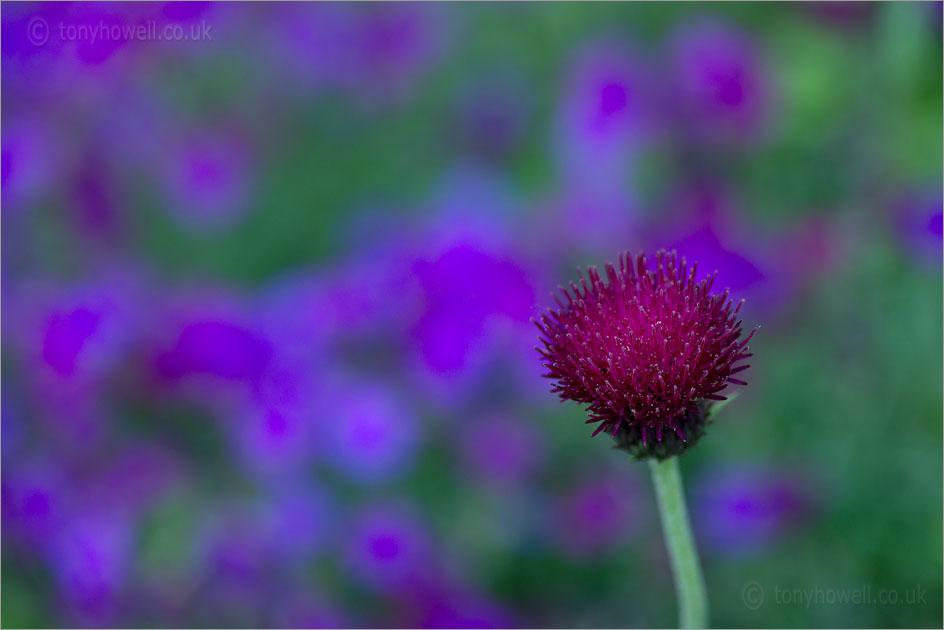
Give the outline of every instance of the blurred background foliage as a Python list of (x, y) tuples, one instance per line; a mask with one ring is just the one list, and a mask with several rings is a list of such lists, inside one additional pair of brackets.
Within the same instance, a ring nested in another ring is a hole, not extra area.
[[(745, 325), (758, 326), (749, 386), (718, 415), (707, 437), (681, 461), (716, 625), (724, 627), (939, 627), (942, 622), (942, 277), (941, 273), (942, 3), (679, 3), (371, 4), (5, 3), (2, 8), (3, 153), (2, 244), (2, 622), (4, 626), (577, 627), (672, 626), (674, 595), (646, 471), (588, 431), (578, 406), (558, 403), (541, 379), (530, 318), (551, 302), (548, 293), (581, 265), (604, 264), (623, 250), (677, 248), (746, 302)], [(872, 599), (861, 603), (804, 602), (801, 596), (861, 590)], [(129, 37), (125, 28), (141, 26), (176, 37)]]

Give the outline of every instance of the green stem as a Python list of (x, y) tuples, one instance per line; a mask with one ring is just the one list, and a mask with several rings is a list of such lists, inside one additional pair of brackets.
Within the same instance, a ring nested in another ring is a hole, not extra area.
[(708, 610), (705, 584), (692, 534), (686, 507), (677, 457), (673, 456), (662, 461), (650, 459), (650, 468), (655, 486), (660, 516), (678, 598), (680, 628), (706, 628), (708, 623)]

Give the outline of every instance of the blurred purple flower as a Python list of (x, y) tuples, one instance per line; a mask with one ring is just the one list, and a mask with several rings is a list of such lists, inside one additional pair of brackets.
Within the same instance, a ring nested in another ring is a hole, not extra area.
[(600, 473), (588, 476), (571, 488), (556, 502), (553, 520), (553, 533), (558, 544), (564, 553), (577, 557), (587, 557), (622, 544), (638, 531), (640, 519), (639, 490), (634, 478), (625, 478), (625, 471), (619, 471), (620, 475), (616, 477), (611, 473)]
[(310, 461), (314, 444), (311, 408), (302, 401), (285, 404), (269, 404), (252, 401), (241, 417), (232, 419), (232, 425), (228, 427), (233, 434), (236, 450), (241, 462), (251, 470), (267, 478), (278, 478), (299, 473)]
[(237, 136), (210, 132), (200, 132), (180, 139), (172, 146), (161, 169), (169, 212), (176, 216), (184, 226), (197, 230), (214, 229), (227, 226), (242, 218), (251, 207), (254, 188), (253, 178), (254, 174), (250, 150), (244, 141)]
[(732, 24), (711, 18), (682, 25), (670, 38), (670, 70), (673, 83), (671, 98), (687, 130), (700, 140), (734, 142), (752, 139), (762, 130), (769, 117), (771, 94), (768, 72), (759, 49), (747, 33)]
[(67, 153), (66, 147), (56, 145), (56, 137), (57, 127), (33, 118), (8, 116), (3, 122), (2, 141), (2, 202), (5, 217), (27, 211), (32, 201), (49, 192), (53, 183), (62, 169), (64, 160)]
[(942, 255), (942, 236), (944, 220), (943, 206), (940, 191), (931, 190), (925, 193), (914, 193), (906, 196), (894, 205), (894, 219), (901, 245), (913, 259), (918, 263), (940, 271)]
[(469, 245), (458, 245), (431, 261), (419, 261), (414, 268), (426, 296), (426, 309), (413, 330), (424, 359), (431, 369), (438, 372), (453, 372), (461, 370), (466, 364), (473, 345), (480, 339), (488, 319), (494, 316), (505, 317), (521, 322), (527, 321), (534, 298), (534, 291), (524, 270), (512, 260), (494, 257)]
[(534, 472), (544, 456), (544, 446), (541, 435), (533, 425), (522, 420), (504, 416), (494, 416), (473, 421), (460, 428), (457, 435), (462, 463), (473, 477), (504, 487), (522, 483)]
[(125, 518), (102, 512), (78, 513), (60, 532), (50, 550), (50, 564), (66, 606), (66, 611), (71, 623), (99, 625), (113, 625), (118, 621), (124, 599), (122, 594), (132, 558), (133, 532), (130, 522)]
[[(265, 295), (254, 303), (208, 286), (199, 293), (189, 289), (171, 297), (158, 312), (149, 342), (156, 388), (169, 387), (178, 394), (206, 408), (221, 420), (220, 426), (227, 436), (238, 460), (259, 481), (269, 482), (298, 473), (315, 453), (313, 406), (321, 392), (319, 382), (321, 361), (314, 361), (312, 348), (298, 346), (309, 338), (293, 336), (304, 331), (304, 322), (299, 320), (297, 328), (283, 316), (291, 315), (291, 309)], [(311, 318), (308, 326), (317, 327), (317, 318)]]
[(35, 552), (41, 551), (53, 541), (63, 525), (71, 507), (69, 490), (66, 477), (60, 466), (47, 459), (36, 458), (28, 460), (20, 458), (16, 460), (5, 459), (2, 476), (3, 524), (5, 528), (4, 545), (9, 541)]
[(412, 324), (408, 327), (409, 359), (415, 362), (409, 375), (430, 401), (449, 409), (455, 409), (476, 392), (496, 384), (495, 373), (513, 368), (524, 374), (525, 341), (529, 338), (529, 319), (534, 301), (534, 269), (525, 251), (529, 244), (516, 236), (515, 217), (520, 208), (505, 181), (486, 170), (461, 165), (448, 171), (431, 197), (432, 214), (412, 240), (411, 273), (415, 299), (406, 304)]
[[(389, 240), (363, 241), (366, 251), (359, 251), (348, 260), (340, 262), (336, 268), (326, 273), (321, 284), (318, 308), (315, 314), (316, 321), (323, 323), (328, 334), (335, 338), (346, 339), (387, 335), (390, 327), (402, 325), (405, 307), (411, 296), (408, 291), (403, 255)], [(396, 235), (390, 234), (391, 240), (396, 239)]]
[(652, 133), (654, 120), (652, 105), (656, 95), (653, 84), (640, 57), (625, 45), (614, 41), (597, 41), (585, 46), (577, 52), (568, 73), (556, 123), (556, 152), (564, 178), (589, 189), (620, 190), (625, 186), (631, 161), (643, 140)]
[(360, 383), (348, 382), (329, 388), (324, 407), (318, 412), (324, 416), (320, 423), (328, 449), (327, 455), (333, 464), (350, 478), (363, 483), (383, 483), (399, 477), (410, 464), (420, 441), (420, 428), (412, 410), (392, 391), (378, 383)]
[(355, 517), (351, 527), (345, 553), (344, 563), (351, 576), (363, 586), (386, 593), (393, 593), (401, 589), (408, 589), (413, 582), (429, 572), (433, 564), (433, 543), (425, 526), (408, 506), (396, 504), (374, 504), (362, 509)]
[(181, 328), (173, 347), (157, 356), (156, 366), (161, 376), (172, 382), (193, 375), (206, 375), (229, 381), (241, 381), (256, 385), (260, 383), (272, 359), (273, 351), (269, 341), (250, 328), (240, 323), (213, 318), (188, 322)]
[(4, 336), (19, 353), (27, 380), (26, 386), (45, 413), (37, 414), (54, 436), (73, 447), (94, 442), (100, 435), (102, 420), (100, 389), (114, 374), (113, 369), (128, 357), (141, 325), (145, 304), (142, 278), (131, 272), (103, 269), (94, 280), (66, 286), (43, 279), (33, 279), (10, 292), (5, 308)]
[(70, 311), (53, 313), (47, 321), (46, 330), (42, 347), (42, 357), (45, 362), (53, 371), (66, 378), (70, 377), (75, 373), (78, 356), (83, 348), (99, 327), (101, 314), (84, 307), (80, 307)]
[(438, 584), (421, 591), (422, 600), (418, 604), (418, 618), (407, 624), (422, 628), (465, 628), (476, 629), (513, 627), (511, 615), (504, 608), (467, 588)]
[(312, 368), (337, 360), (339, 355), (350, 355), (366, 345), (376, 352), (376, 344), (392, 344), (390, 330), (402, 328), (412, 309), (412, 299), (416, 291), (409, 285), (404, 256), (385, 237), (373, 242), (356, 239), (360, 243), (350, 258), (323, 269), (304, 269), (287, 274), (268, 284), (256, 299), (256, 312), (262, 330), (273, 342), (280, 356), (291, 362), (300, 362)]
[(9, 552), (11, 543), (19, 552), (28, 551), (40, 557), (57, 586), (66, 625), (116, 625), (124, 608), (124, 593), (131, 569), (134, 531), (133, 519), (139, 515), (139, 510), (165, 490), (174, 473), (166, 474), (168, 461), (156, 461), (166, 455), (147, 446), (122, 452), (114, 463), (106, 461), (90, 470), (88, 461), (78, 467), (60, 459), (42, 458), (21, 459), (13, 466), (5, 463), (3, 475), (3, 516), (5, 528), (4, 550)]
[(774, 544), (784, 535), (811, 515), (813, 502), (805, 483), (797, 472), (752, 466), (741, 466), (713, 470), (699, 476), (693, 492), (693, 522), (697, 533), (708, 549), (721, 554), (734, 554), (755, 552)]
[(529, 316), (534, 294), (529, 275), (522, 261), (510, 254), (514, 249), (509, 218), (517, 208), (504, 180), (478, 168), (459, 167), (450, 170), (440, 182), (432, 197), (433, 214), (416, 245), (419, 254), (411, 268), (419, 285), (423, 302), (421, 315), (411, 330), (426, 363), (433, 372), (455, 373), (463, 369), (490, 319), (499, 318), (524, 323)]

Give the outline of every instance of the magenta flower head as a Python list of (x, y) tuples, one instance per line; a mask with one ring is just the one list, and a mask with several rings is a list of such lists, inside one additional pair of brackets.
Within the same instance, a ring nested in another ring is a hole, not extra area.
[(751, 356), (747, 345), (754, 331), (742, 340), (742, 323), (737, 317), (743, 301), (735, 307), (728, 293), (711, 294), (715, 275), (696, 283), (696, 269), (674, 253), (658, 252), (656, 270), (648, 270), (645, 256), (620, 255), (619, 270), (607, 263), (605, 281), (594, 266), (580, 274), (580, 287), (571, 281), (570, 290), (560, 287), (566, 302), (555, 296), (559, 309), (550, 309), (536, 324), (542, 335), (543, 348), (537, 348), (548, 371), (544, 376), (557, 381), (551, 392), (586, 405), (590, 423), (600, 423), (592, 435), (605, 431), (613, 436), (618, 446), (639, 459), (655, 457), (660, 460), (683, 452), (703, 435), (710, 401), (725, 400), (720, 394), (729, 384), (747, 384), (733, 376), (750, 367), (742, 362)]

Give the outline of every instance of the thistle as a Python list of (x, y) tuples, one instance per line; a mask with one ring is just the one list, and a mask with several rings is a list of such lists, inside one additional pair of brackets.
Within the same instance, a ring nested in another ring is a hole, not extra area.
[(580, 274), (579, 286), (573, 282), (556, 298), (559, 309), (549, 309), (536, 324), (541, 333), (542, 348), (537, 348), (548, 371), (544, 376), (556, 381), (552, 391), (562, 398), (586, 405), (589, 424), (598, 424), (592, 435), (606, 432), (635, 459), (649, 459), (679, 601), (681, 627), (703, 627), (708, 624), (705, 588), (688, 518), (676, 456), (688, 449), (704, 434), (711, 403), (727, 399), (721, 394), (729, 384), (747, 385), (735, 376), (750, 367), (744, 361), (751, 356), (748, 345), (754, 330), (742, 339), (742, 322), (737, 318), (743, 302), (734, 305), (728, 293), (711, 294), (716, 274), (697, 282), (697, 265), (690, 267), (674, 253), (658, 252), (655, 270), (648, 270), (645, 254), (619, 256), (619, 269), (607, 263), (604, 280), (595, 266)]
[(586, 404), (589, 417), (587, 423), (598, 424), (593, 434), (608, 432), (620, 446), (638, 458), (664, 458), (684, 452), (703, 435), (709, 403), (726, 399), (720, 393), (730, 384), (747, 384), (734, 376), (750, 367), (742, 362), (751, 356), (747, 344), (754, 331), (742, 340), (741, 320), (736, 320), (743, 301), (735, 307), (727, 291), (719, 296), (710, 293), (715, 277), (696, 282), (697, 264), (689, 269), (684, 258), (679, 265), (677, 254), (658, 252), (656, 270), (648, 271), (645, 256), (620, 255), (618, 269), (608, 263), (604, 282), (595, 266), (580, 274), (580, 285), (570, 282), (570, 290), (561, 287), (564, 300), (556, 297), (560, 310), (549, 310), (538, 323), (544, 348), (537, 348), (549, 372), (543, 376), (557, 381), (552, 391), (564, 399)]

